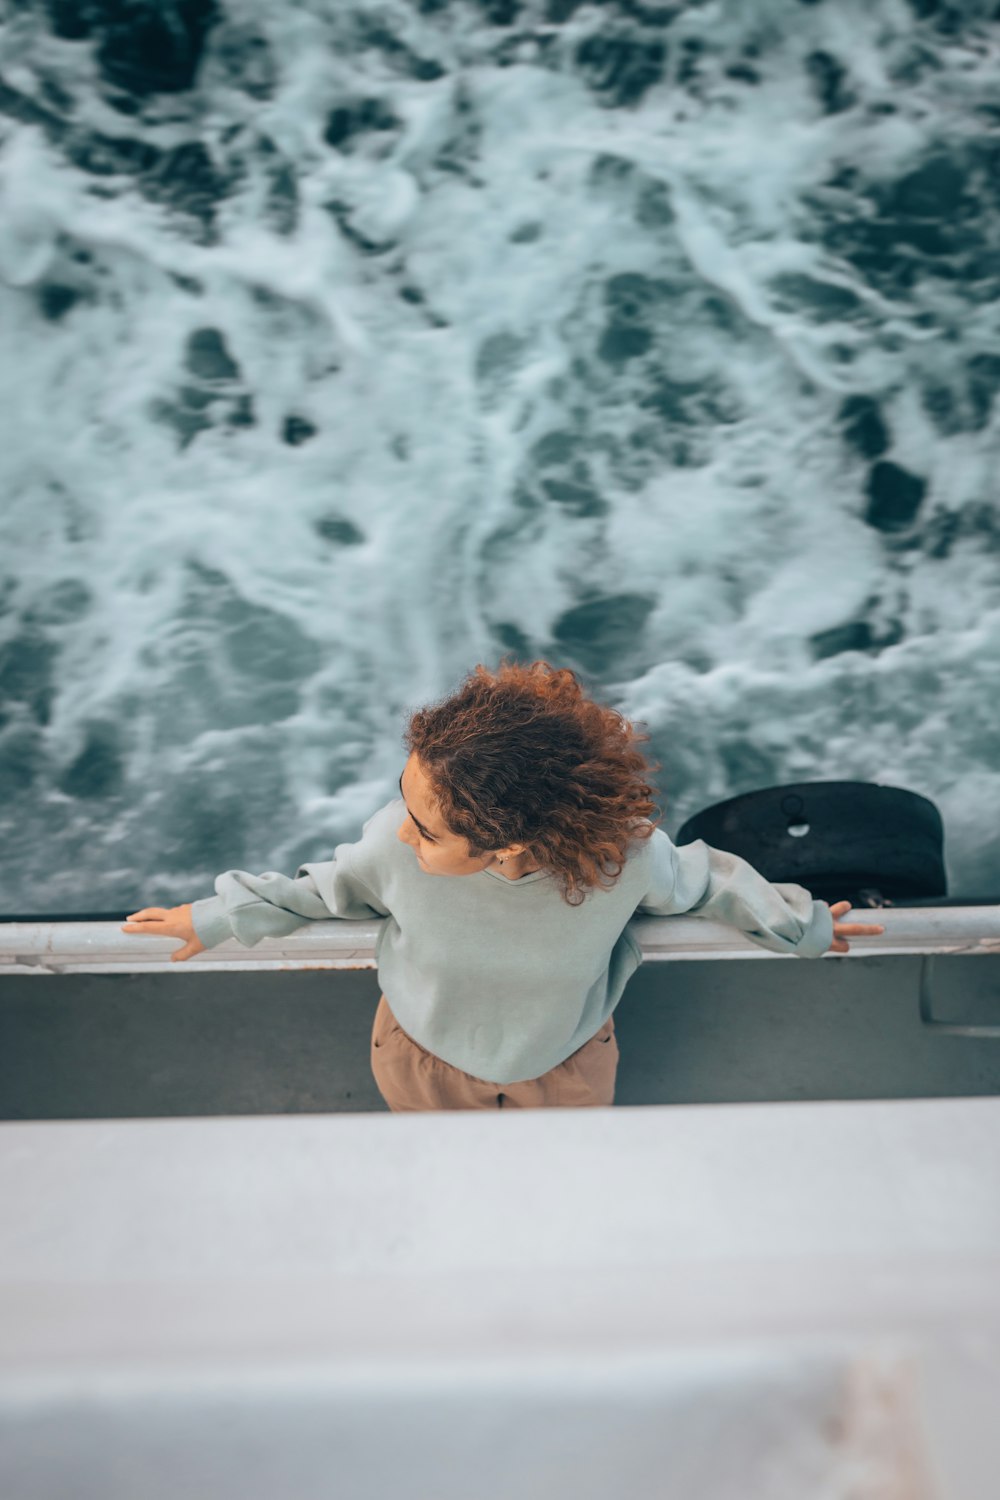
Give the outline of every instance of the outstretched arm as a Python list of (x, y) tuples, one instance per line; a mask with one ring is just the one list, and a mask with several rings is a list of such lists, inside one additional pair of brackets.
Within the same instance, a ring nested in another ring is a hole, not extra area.
[(216, 895), (169, 909), (149, 907), (132, 914), (121, 930), (151, 936), (181, 938), (185, 946), (171, 955), (171, 961), (182, 961), (233, 936), (246, 946), (253, 946), (266, 936), (286, 936), (309, 921), (336, 918), (359, 920), (386, 915), (387, 910), (353, 868), (350, 859), (351, 846), (341, 845), (334, 860), (301, 866), (294, 879), (274, 870), (255, 875), (239, 870), (226, 871), (215, 878)]
[(652, 867), (648, 891), (637, 909), (641, 914), (668, 915), (687, 913), (708, 916), (739, 929), (759, 945), (775, 952), (815, 958), (832, 948), (839, 952), (847, 952), (846, 934), (858, 931), (873, 932), (885, 929), (868, 925), (835, 923), (850, 907), (842, 901), (832, 908), (795, 883), (769, 883), (747, 860), (699, 841), (678, 848), (659, 828), (651, 836)]
[(184, 945), (171, 955), (172, 961), (183, 961), (230, 938), (251, 947), (267, 936), (286, 936), (309, 921), (336, 918), (364, 920), (389, 914), (379, 892), (386, 840), (394, 836), (383, 815), (390, 812), (391, 804), (365, 821), (359, 842), (338, 844), (332, 860), (301, 865), (293, 879), (276, 870), (257, 875), (241, 870), (227, 870), (215, 878), (215, 895), (171, 908), (149, 906), (131, 914), (121, 929), (129, 934), (178, 938)]

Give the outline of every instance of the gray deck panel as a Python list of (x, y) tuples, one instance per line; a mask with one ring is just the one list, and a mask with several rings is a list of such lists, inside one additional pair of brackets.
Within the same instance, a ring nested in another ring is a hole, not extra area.
[[(162, 974), (0, 975), (0, 1118), (10, 1120), (371, 1111), (385, 1109), (369, 1070), (369, 1035), (380, 988), (374, 971), (196, 973), (192, 970)], [(623, 1105), (1000, 1095), (1000, 1038), (973, 1038), (936, 1033), (921, 1024), (918, 1008), (919, 957), (852, 956), (847, 960), (761, 962), (736, 959), (642, 966), (615, 1013), (621, 1056), (616, 1102)], [(945, 1019), (1000, 1023), (1000, 956), (935, 959), (935, 1012)]]

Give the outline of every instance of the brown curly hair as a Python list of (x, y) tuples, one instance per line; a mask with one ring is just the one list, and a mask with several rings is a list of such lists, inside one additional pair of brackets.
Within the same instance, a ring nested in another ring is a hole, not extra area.
[(579, 905), (592, 887), (610, 888), (622, 873), (631, 841), (648, 838), (663, 816), (653, 819), (655, 790), (645, 779), (654, 769), (636, 745), (649, 739), (618, 712), (587, 699), (574, 673), (538, 659), (526, 666), (505, 658), (494, 673), (480, 663), (449, 698), (413, 713), (403, 736), (407, 750), (416, 754), (433, 787), (446, 827), (466, 839), (472, 858), (517, 842), (525, 844), (538, 864), (556, 877), (567, 904)]

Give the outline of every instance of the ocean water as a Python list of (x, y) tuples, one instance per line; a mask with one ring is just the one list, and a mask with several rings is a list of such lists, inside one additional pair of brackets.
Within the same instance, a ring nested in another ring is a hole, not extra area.
[(678, 4), (473, 0), (177, 0), (128, 10), (117, 0), (7, 4), (0, 36), (0, 835), (0, 909), (10, 912), (127, 910), (206, 896), (220, 869), (285, 870), (329, 854), (395, 791), (406, 711), (448, 692), (475, 662), (540, 655), (577, 669), (589, 689), (649, 727), (668, 833), (709, 802), (782, 781), (855, 778), (906, 787), (933, 799), (944, 817), (950, 895), (1000, 892), (1000, 6), (923, 0), (765, 0)]

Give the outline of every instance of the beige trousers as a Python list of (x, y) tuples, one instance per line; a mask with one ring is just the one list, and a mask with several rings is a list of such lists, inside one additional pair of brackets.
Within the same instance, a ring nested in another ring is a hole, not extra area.
[(371, 1041), (371, 1068), (381, 1095), (392, 1112), (440, 1110), (555, 1107), (612, 1106), (619, 1052), (611, 1016), (590, 1040), (553, 1069), (534, 1079), (508, 1084), (496, 1084), (463, 1072), (421, 1047), (399, 1026), (383, 993), (376, 1012)]

